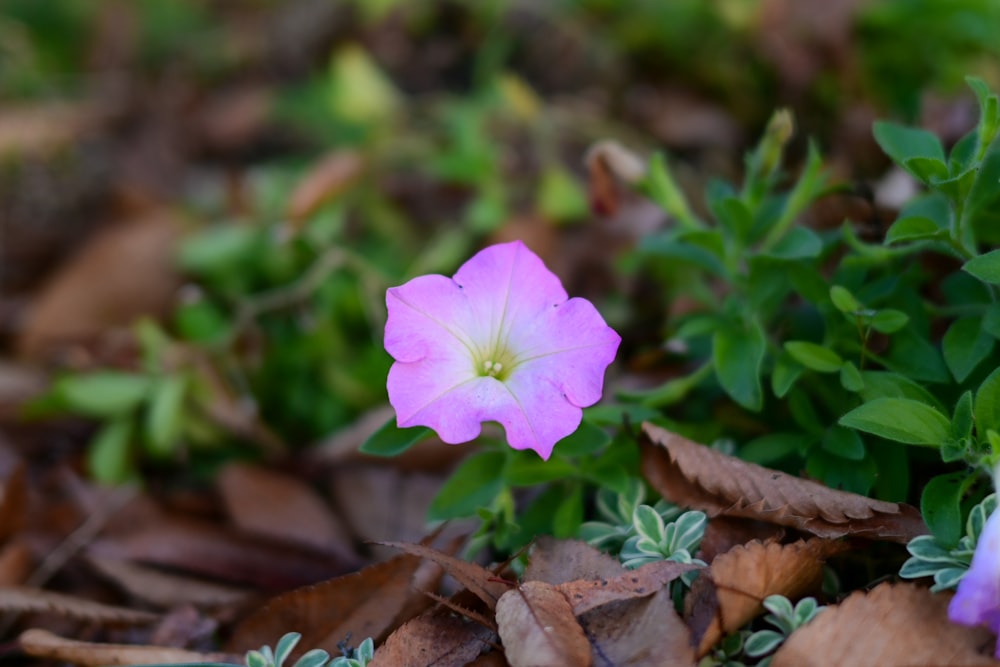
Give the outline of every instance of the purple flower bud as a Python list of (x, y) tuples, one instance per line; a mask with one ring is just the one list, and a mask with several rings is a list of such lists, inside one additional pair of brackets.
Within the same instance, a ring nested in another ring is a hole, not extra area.
[[(987, 625), (994, 633), (1000, 633), (1000, 511), (995, 510), (985, 523), (974, 553), (970, 568), (959, 583), (957, 591), (950, 603), (948, 611), (950, 620), (956, 623), (969, 626)], [(1000, 658), (1000, 644), (997, 645), (996, 657)]]

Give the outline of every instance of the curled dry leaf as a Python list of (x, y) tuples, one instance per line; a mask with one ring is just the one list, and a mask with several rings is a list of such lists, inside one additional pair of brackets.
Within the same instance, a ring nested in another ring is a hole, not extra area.
[(29, 655), (40, 658), (70, 663), (84, 667), (95, 666), (144, 665), (174, 663), (217, 663), (238, 664), (242, 663), (242, 656), (218, 653), (206, 654), (168, 647), (96, 643), (67, 639), (41, 629), (30, 629), (22, 633), (18, 641), (23, 651)]
[(847, 548), (843, 544), (815, 538), (786, 545), (766, 544), (756, 541), (736, 547), (715, 559), (710, 567), (695, 580), (687, 600), (688, 622), (698, 648), (698, 657), (704, 656), (724, 636), (739, 629), (762, 611), (762, 601), (770, 595), (779, 594), (794, 599), (818, 587), (821, 582), (823, 564), (829, 556)]
[(379, 542), (379, 544), (396, 548), (419, 557), (427, 559), (440, 565), (445, 571), (487, 605), (490, 610), (494, 610), (500, 597), (510, 591), (510, 585), (503, 581), (497, 579), (497, 575), (482, 566), (462, 560), (433, 548), (418, 544), (398, 542)]
[(724, 515), (756, 519), (805, 531), (821, 537), (833, 538), (851, 535), (906, 543), (915, 536), (928, 533), (918, 509), (908, 505), (877, 500), (860, 495), (832, 489), (818, 483), (766, 468), (723, 454), (647, 422), (643, 425), (642, 468), (645, 477), (662, 496), (677, 504), (702, 510), (712, 516)]
[(508, 662), (514, 667), (587, 667), (592, 664), (591, 646), (575, 616), (570, 602), (556, 587), (541, 581), (528, 581), (516, 588), (507, 591), (496, 604), (496, 618), (500, 635)]
[(70, 618), (109, 624), (143, 624), (155, 621), (159, 618), (158, 614), (100, 603), (90, 600), (44, 590), (24, 587), (2, 587), (0, 591), (0, 610), (7, 612), (38, 612), (51, 613)]
[(474, 622), (440, 609), (434, 609), (405, 623), (392, 633), (377, 650), (368, 667), (462, 667), (473, 660), (494, 641), (495, 635), (492, 631)]
[(609, 604), (580, 615), (578, 620), (592, 646), (596, 664), (611, 666), (646, 667), (694, 667), (694, 655), (689, 630), (676, 612), (668, 588), (663, 588), (647, 599), (631, 599)]
[(263, 638), (280, 637), (292, 628), (303, 636), (299, 646), (324, 649), (333, 654), (338, 653), (337, 644), (349, 635), (354, 638), (381, 637), (403, 619), (398, 618), (416, 593), (411, 585), (421, 561), (413, 556), (401, 556), (332, 580), (298, 589), (274, 598), (240, 623), (234, 631), (228, 644), (228, 650), (243, 651), (260, 647)]
[(883, 583), (869, 592), (857, 591), (838, 605), (827, 609), (809, 624), (793, 633), (775, 655), (771, 667), (839, 667), (846, 664), (855, 667), (964, 667), (998, 664), (991, 656), (994, 642), (992, 634), (984, 628), (971, 628), (952, 624), (948, 621), (947, 612), (950, 595), (932, 594), (927, 589), (911, 584), (893, 584)]
[(589, 175), (589, 191), (592, 210), (599, 215), (612, 216), (618, 212), (620, 200), (617, 181), (621, 181), (630, 186), (637, 182), (645, 176), (646, 168), (644, 160), (614, 140), (602, 140), (593, 145), (587, 152), (585, 160)]

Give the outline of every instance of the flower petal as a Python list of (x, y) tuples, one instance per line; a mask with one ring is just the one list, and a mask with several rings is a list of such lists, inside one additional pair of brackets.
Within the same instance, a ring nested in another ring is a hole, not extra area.
[(518, 368), (514, 376), (529, 375), (539, 380), (544, 378), (573, 405), (584, 407), (594, 404), (601, 398), (605, 371), (615, 358), (622, 337), (608, 326), (592, 304), (585, 299), (575, 298), (547, 309), (542, 316), (536, 317), (530, 328), (526, 327), (511, 333), (511, 346), (520, 351)]
[(397, 361), (412, 362), (422, 359), (445, 347), (453, 348), (455, 354), (463, 353), (470, 358), (472, 341), (459, 324), (470, 318), (468, 302), (458, 285), (451, 279), (438, 275), (427, 275), (413, 279), (401, 286), (388, 289), (386, 296), (388, 316), (385, 328), (384, 345), (387, 352)]
[(956, 593), (949, 605), (949, 618), (956, 623), (972, 626), (988, 623), (991, 627), (1000, 627), (1000, 511), (994, 511), (988, 519), (979, 538), (970, 568), (960, 582)]
[(470, 318), (461, 322), (461, 326), (481, 345), (504, 338), (511, 332), (530, 325), (533, 319), (548, 308), (566, 301), (568, 297), (557, 276), (547, 269), (541, 259), (527, 248), (523, 242), (515, 241), (485, 248), (470, 259), (455, 273), (454, 280), (468, 298)]

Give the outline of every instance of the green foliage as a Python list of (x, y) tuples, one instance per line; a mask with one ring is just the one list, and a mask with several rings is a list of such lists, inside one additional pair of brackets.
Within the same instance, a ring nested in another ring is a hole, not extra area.
[(932, 591), (954, 590), (970, 566), (972, 557), (987, 519), (996, 510), (997, 504), (996, 494), (991, 494), (972, 508), (966, 521), (964, 533), (956, 544), (946, 542), (936, 534), (916, 537), (906, 547), (911, 556), (903, 565), (899, 573), (902, 578), (914, 578), (933, 577)]
[[(990, 433), (1000, 433), (1000, 373), (990, 373), (1000, 362), (996, 344), (1000, 314), (994, 305), (1000, 280), (1000, 254), (981, 250), (993, 241), (993, 209), (1000, 199), (1000, 103), (981, 80), (967, 79), (981, 106), (978, 126), (948, 151), (933, 133), (888, 122), (875, 123), (874, 138), (888, 155), (927, 190), (906, 205), (880, 245), (860, 240), (849, 221), (840, 232), (817, 233), (798, 222), (808, 204), (827, 193), (817, 151), (812, 147), (798, 179), (783, 190), (782, 152), (790, 132), (790, 119), (776, 113), (760, 142), (748, 156), (746, 178), (740, 186), (716, 182), (706, 190), (710, 220), (695, 217), (661, 156), (650, 161), (647, 181), (639, 187), (677, 221), (672, 228), (643, 240), (638, 255), (648, 273), (661, 280), (667, 303), (678, 298), (697, 302), (686, 314), (667, 323), (666, 345), (693, 371), (646, 392), (622, 394), (678, 419), (694, 403), (715, 400), (722, 393), (747, 416), (720, 422), (714, 435), (745, 442), (744, 455), (758, 462), (802, 468), (832, 486), (902, 501), (909, 485), (909, 459), (923, 456), (891, 444), (918, 445), (938, 450), (946, 462), (961, 460), (986, 471), (993, 463)], [(953, 511), (934, 514), (936, 532), (957, 534), (961, 516)], [(749, 436), (759, 423), (783, 423), (782, 433)], [(932, 270), (920, 268), (916, 258), (937, 255), (947, 259)], [(931, 493), (928, 508), (940, 508), (940, 496)]]
[[(743, 644), (743, 651), (748, 657), (759, 658), (774, 653), (794, 631), (812, 621), (825, 607), (817, 604), (816, 599), (811, 597), (804, 598), (794, 605), (782, 595), (770, 595), (761, 603), (770, 613), (763, 617), (763, 621), (777, 628), (777, 630), (759, 630), (746, 637)], [(767, 666), (770, 660), (766, 658), (755, 664)]]
[[(245, 658), (246, 667), (283, 667), (285, 661), (290, 655), (301, 638), (301, 633), (290, 632), (281, 637), (273, 649), (265, 645), (261, 649), (248, 651)], [(329, 654), (321, 649), (314, 649), (305, 653), (296, 661), (292, 667), (323, 667), (327, 665), (329, 660)]]

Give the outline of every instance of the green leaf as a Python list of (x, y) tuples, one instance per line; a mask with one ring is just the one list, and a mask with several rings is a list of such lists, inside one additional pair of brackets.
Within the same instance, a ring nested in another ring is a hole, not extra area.
[(926, 184), (932, 184), (949, 178), (949, 170), (943, 158), (941, 159), (929, 157), (913, 157), (904, 161), (903, 165), (905, 169), (917, 177), (917, 179)]
[(72, 375), (59, 379), (54, 388), (55, 393), (69, 410), (85, 416), (106, 418), (121, 415), (134, 409), (147, 397), (152, 384), (151, 380), (148, 376), (112, 371), (104, 371), (85, 375)]
[(852, 392), (859, 392), (863, 390), (865, 385), (863, 377), (857, 367), (850, 361), (845, 361), (840, 370), (840, 381), (843, 388)]
[(866, 457), (860, 461), (850, 460), (832, 454), (820, 447), (814, 447), (810, 451), (806, 460), (806, 473), (811, 477), (819, 480), (829, 487), (864, 495), (868, 495), (878, 476), (878, 469), (872, 457)]
[(530, 486), (563, 479), (571, 479), (577, 475), (577, 467), (562, 458), (554, 457), (547, 461), (542, 459), (534, 451), (515, 451), (510, 454), (503, 470), (503, 477), (507, 485), (514, 487), (519, 486)]
[(862, 305), (853, 295), (849, 290), (839, 285), (835, 285), (830, 288), (829, 292), (830, 298), (836, 308), (841, 312), (847, 314), (852, 314), (863, 309)]
[(488, 505), (504, 487), (502, 473), (506, 459), (506, 453), (501, 451), (486, 451), (474, 454), (465, 459), (452, 473), (433, 500), (428, 511), (428, 519), (433, 521), (473, 515), (480, 508)]
[(791, 433), (779, 432), (764, 435), (754, 439), (744, 445), (739, 451), (739, 457), (746, 461), (763, 465), (771, 464), (804, 449), (803, 445), (809, 440), (807, 435), (800, 433)]
[(982, 281), (991, 284), (1000, 284), (1000, 249), (996, 249), (967, 261), (962, 267), (962, 269)]
[(179, 265), (183, 271), (197, 274), (216, 273), (229, 270), (250, 258), (259, 242), (257, 229), (247, 226), (230, 224), (211, 227), (188, 239), (181, 245), (178, 256)]
[(665, 525), (663, 519), (651, 506), (639, 504), (635, 509), (633, 513), (632, 521), (638, 534), (643, 537), (658, 545), (662, 545), (666, 538)]
[(782, 352), (777, 359), (771, 374), (771, 384), (772, 390), (777, 398), (784, 398), (794, 385), (804, 370), (802, 366), (795, 362), (787, 352)]
[(91, 475), (98, 483), (113, 485), (124, 483), (134, 476), (134, 471), (130, 447), (133, 431), (133, 421), (127, 417), (120, 417), (105, 424), (95, 435), (90, 442), (87, 456), (88, 468)]
[(641, 189), (655, 202), (678, 221), (683, 226), (689, 228), (696, 228), (700, 225), (693, 215), (685, 197), (670, 172), (665, 157), (662, 153), (656, 153), (651, 157), (646, 177), (640, 185)]
[(874, 137), (884, 152), (898, 164), (906, 169), (916, 177), (920, 179), (920, 175), (907, 167), (905, 162), (915, 157), (926, 157), (944, 161), (946, 157), (941, 142), (935, 134), (924, 130), (907, 127), (887, 121), (875, 121), (873, 128)]
[(397, 428), (395, 418), (391, 418), (368, 438), (360, 447), (360, 452), (369, 455), (383, 457), (389, 457), (399, 455), (422, 440), (429, 437), (433, 432), (430, 428), (422, 426), (407, 428)]
[(878, 398), (861, 405), (841, 417), (838, 424), (873, 434), (877, 436), (907, 444), (939, 446), (950, 436), (950, 421), (935, 408), (919, 401), (903, 398)]
[(860, 461), (865, 458), (866, 451), (864, 443), (857, 431), (839, 426), (833, 425), (827, 429), (821, 444), (825, 450), (839, 457), (856, 461)]
[(544, 171), (540, 180), (537, 198), (537, 207), (542, 216), (549, 220), (560, 223), (583, 219), (587, 215), (589, 208), (587, 198), (578, 182), (567, 170), (559, 166), (551, 166)]
[(764, 254), (769, 257), (787, 260), (816, 258), (822, 251), (822, 241), (816, 233), (805, 227), (793, 227), (771, 248)]
[(956, 381), (962, 383), (972, 372), (993, 350), (995, 341), (989, 334), (983, 331), (981, 318), (975, 317), (965, 317), (954, 321), (943, 336), (942, 343), (942, 348), (944, 359)]
[(908, 323), (910, 318), (907, 314), (901, 311), (893, 309), (885, 309), (877, 312), (872, 316), (871, 323), (872, 327), (881, 333), (888, 334), (894, 333), (905, 327)]
[(556, 507), (552, 515), (554, 536), (559, 539), (568, 539), (576, 537), (583, 520), (584, 501), (583, 496), (583, 486), (578, 483), (572, 486), (569, 493), (565, 494), (562, 500)]
[(924, 217), (915, 216), (896, 219), (886, 233), (884, 243), (888, 245), (910, 241), (940, 239), (946, 237), (948, 231), (941, 228), (934, 220)]
[(936, 476), (926, 484), (921, 495), (920, 507), (922, 516), (935, 538), (946, 547), (951, 548), (956, 546), (963, 533), (961, 504), (969, 477), (965, 470)]
[(956, 403), (952, 420), (952, 436), (959, 441), (971, 438), (974, 425), (972, 391), (965, 391)]
[(982, 383), (976, 393), (974, 404), (974, 410), (976, 429), (977, 434), (986, 434), (989, 430), (1000, 431), (1000, 367), (989, 375)]
[(805, 341), (789, 341), (784, 344), (785, 350), (798, 362), (807, 368), (818, 372), (827, 373), (838, 372), (841, 368), (843, 361), (835, 352), (827, 347)]
[(777, 649), (785, 639), (784, 635), (772, 630), (761, 630), (751, 634), (746, 640), (744, 644), (744, 651), (748, 657), (758, 657), (766, 655)]
[(859, 393), (864, 401), (870, 401), (877, 398), (906, 398), (916, 400), (938, 408), (943, 409), (939, 401), (923, 386), (907, 377), (894, 372), (880, 371), (862, 371), (862, 377), (865, 383), (865, 388)]
[(892, 339), (889, 354), (883, 361), (884, 365), (891, 370), (901, 373), (916, 381), (947, 383), (952, 381), (952, 376), (944, 362), (939, 349), (924, 337), (917, 334), (912, 327), (898, 331)]
[(611, 442), (611, 436), (604, 430), (585, 418), (574, 433), (557, 442), (554, 452), (561, 457), (568, 457), (583, 456), (593, 454), (601, 450)]
[(983, 317), (982, 324), (984, 330), (995, 338), (1000, 339), (1000, 302), (994, 302), (989, 305)]
[(184, 376), (175, 375), (160, 379), (153, 388), (145, 421), (145, 442), (147, 452), (154, 456), (167, 456), (172, 453), (179, 438), (183, 424), (183, 401), (188, 382)]
[(763, 394), (761, 380), (761, 371), (766, 348), (766, 342), (762, 329), (755, 323), (748, 326), (731, 326), (719, 328), (713, 336), (713, 358), (716, 374), (722, 387), (737, 403), (752, 411), (760, 411), (763, 406)]

